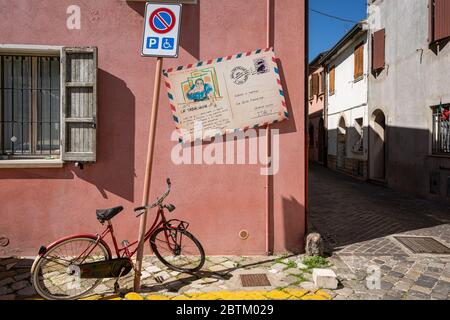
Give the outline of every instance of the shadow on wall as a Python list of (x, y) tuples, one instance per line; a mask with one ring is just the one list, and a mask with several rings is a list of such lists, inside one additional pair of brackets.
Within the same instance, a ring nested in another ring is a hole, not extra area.
[[(195, 59), (200, 60), (200, 12), (201, 0), (198, 0), (196, 5), (183, 4), (182, 13), (182, 24), (181, 29), (180, 44), (182, 48), (192, 55)], [(128, 6), (131, 8), (143, 17), (144, 17), (145, 13), (145, 2), (127, 1)]]
[(134, 179), (136, 175), (134, 166), (135, 158), (135, 97), (124, 81), (103, 70), (98, 69), (98, 118), (97, 141), (97, 163), (90, 165), (86, 165), (83, 170), (73, 167), (74, 173), (80, 178), (96, 186), (104, 198), (108, 198), (106, 192), (110, 192), (131, 202), (134, 202)]
[(298, 231), (302, 229), (305, 221), (300, 218), (302, 217), (301, 213), (304, 212), (304, 206), (298, 202), (294, 197), (286, 198), (282, 197), (282, 206), (284, 239), (284, 245), (286, 250), (295, 254), (304, 253), (304, 239)]

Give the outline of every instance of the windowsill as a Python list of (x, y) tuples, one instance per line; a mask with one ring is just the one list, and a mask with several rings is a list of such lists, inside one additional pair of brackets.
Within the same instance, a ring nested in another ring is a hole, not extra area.
[(38, 159), (34, 159), (26, 160), (20, 159), (22, 160), (0, 160), (0, 169), (20, 168), (24, 169), (25, 168), (62, 168), (64, 164), (64, 161), (57, 159), (48, 160), (42, 159), (43, 160)]
[(447, 154), (429, 154), (428, 157), (435, 158), (441, 158), (450, 159), (450, 154), (446, 155)]
[(362, 75), (354, 79), (354, 83), (356, 83), (364, 79), (364, 75)]

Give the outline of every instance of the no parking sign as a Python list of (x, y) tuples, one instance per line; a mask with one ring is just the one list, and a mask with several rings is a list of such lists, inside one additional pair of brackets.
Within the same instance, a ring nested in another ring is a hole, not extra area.
[(159, 4), (147, 3), (144, 24), (144, 33), (142, 49), (142, 55), (145, 56), (168, 57), (172, 57), (176, 58), (178, 56), (179, 38), (179, 33), (181, 25), (181, 16), (182, 4)]

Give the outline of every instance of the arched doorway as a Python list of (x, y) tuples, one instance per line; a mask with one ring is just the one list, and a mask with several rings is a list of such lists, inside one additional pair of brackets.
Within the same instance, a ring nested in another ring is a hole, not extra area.
[(374, 180), (385, 181), (386, 175), (386, 120), (385, 115), (382, 111), (378, 109), (373, 112), (371, 117), (370, 126), (370, 143), (369, 147), (370, 161), (370, 178)]
[(319, 163), (324, 164), (326, 163), (325, 154), (326, 154), (325, 147), (326, 143), (325, 139), (326, 139), (325, 133), (324, 122), (323, 118), (320, 118), (319, 122), (318, 141), (318, 154), (319, 152), (318, 159)]
[(345, 166), (346, 149), (347, 143), (347, 128), (346, 123), (344, 117), (341, 117), (337, 130), (337, 168), (344, 168)]

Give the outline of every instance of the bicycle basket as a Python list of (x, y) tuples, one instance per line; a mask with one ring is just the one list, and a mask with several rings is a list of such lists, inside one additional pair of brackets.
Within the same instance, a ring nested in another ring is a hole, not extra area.
[(172, 219), (172, 220), (167, 221), (166, 226), (168, 228), (175, 229), (179, 231), (184, 231), (188, 229), (189, 223), (187, 222), (176, 219)]

